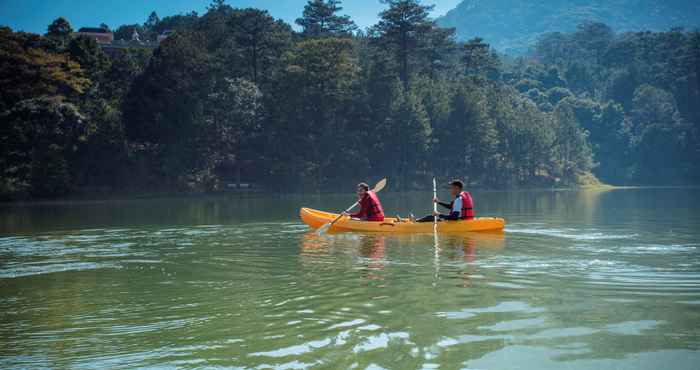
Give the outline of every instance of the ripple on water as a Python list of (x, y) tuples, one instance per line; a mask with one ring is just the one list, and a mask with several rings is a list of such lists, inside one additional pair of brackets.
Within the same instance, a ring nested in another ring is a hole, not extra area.
[(316, 350), (327, 346), (331, 344), (331, 339), (327, 338), (326, 339), (311, 341), (301, 344), (277, 349), (268, 351), (254, 352), (249, 354), (248, 356), (255, 357), (259, 356), (268, 357), (279, 357), (296, 356), (312, 352)]
[(492, 325), (484, 326), (479, 327), (480, 330), (486, 330), (499, 332), (504, 331), (510, 331), (528, 329), (536, 328), (541, 327), (545, 325), (546, 321), (544, 317), (535, 317), (532, 318), (513, 320), (499, 322)]
[(598, 229), (559, 228), (538, 227), (538, 225), (526, 224), (513, 224), (507, 226), (506, 231), (509, 233), (547, 236), (582, 241), (595, 241), (618, 240), (622, 239), (631, 240), (640, 236), (637, 233), (619, 234), (602, 231)]
[(24, 265), (14, 266), (11, 264), (4, 266), (0, 272), (0, 278), (17, 278), (35, 275), (39, 275), (63, 272), (74, 271), (94, 270), (101, 269), (112, 269), (121, 267), (117, 264), (111, 263), (71, 262), (65, 262), (63, 263), (52, 263), (37, 265)]
[(458, 311), (444, 312), (437, 312), (436, 315), (440, 317), (451, 319), (466, 319), (474, 317), (481, 314), (490, 313), (506, 313), (510, 312), (529, 313), (537, 313), (545, 311), (545, 309), (541, 307), (531, 307), (527, 302), (513, 301), (508, 301), (506, 302), (501, 302), (494, 306), (474, 308), (466, 308)]
[(676, 254), (681, 254), (679, 255), (694, 253), (698, 250), (699, 244), (642, 244), (640, 245), (621, 246), (615, 251), (622, 253), (647, 255), (645, 254), (653, 255)]
[(358, 353), (385, 349), (389, 347), (390, 342), (397, 341), (407, 345), (415, 345), (410, 340), (410, 334), (407, 332), (391, 332), (387, 333), (380, 333), (376, 335), (372, 335), (367, 337), (360, 343), (351, 348), (354, 353)]

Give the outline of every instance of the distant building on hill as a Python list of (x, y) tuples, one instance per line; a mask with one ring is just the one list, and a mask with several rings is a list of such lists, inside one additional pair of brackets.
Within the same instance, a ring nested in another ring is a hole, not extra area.
[(113, 43), (114, 39), (114, 34), (110, 30), (102, 28), (83, 27), (79, 29), (75, 36), (84, 36), (92, 38), (96, 40), (98, 44), (109, 44)]
[(133, 48), (150, 49), (156, 49), (160, 43), (166, 39), (173, 33), (170, 29), (157, 36), (157, 41), (152, 41), (147, 39), (143, 39), (137, 30), (134, 29), (129, 40), (115, 40), (114, 35), (110, 30), (105, 28), (83, 27), (73, 34), (74, 37), (84, 36), (89, 37), (94, 39), (108, 55), (115, 57), (120, 54), (120, 50)]

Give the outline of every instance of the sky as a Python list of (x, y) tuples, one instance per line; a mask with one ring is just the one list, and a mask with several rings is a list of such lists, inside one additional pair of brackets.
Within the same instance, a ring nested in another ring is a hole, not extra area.
[[(161, 18), (166, 16), (197, 11), (200, 15), (204, 13), (211, 0), (0, 0), (0, 25), (10, 26), (13, 30), (45, 34), (48, 24), (60, 16), (66, 17), (76, 31), (80, 27), (97, 27), (103, 22), (114, 28), (124, 24), (144, 23), (151, 11), (155, 10)], [(254, 7), (268, 10), (274, 17), (283, 19), (291, 24), (301, 15), (306, 0), (227, 0), (227, 4), (237, 7)], [(343, 0), (343, 14), (349, 14), (357, 24), (363, 29), (376, 23), (378, 13), (386, 7), (377, 0)], [(423, 0), (427, 4), (435, 4), (435, 9), (432, 15), (436, 17), (444, 14), (455, 7), (462, 0)]]

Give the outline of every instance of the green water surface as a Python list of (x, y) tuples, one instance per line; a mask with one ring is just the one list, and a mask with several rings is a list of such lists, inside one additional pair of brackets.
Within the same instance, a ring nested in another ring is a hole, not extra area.
[[(343, 234), (321, 237), (309, 231), (297, 218), (299, 206), (339, 210), (353, 201), (352, 196), (225, 196), (205, 198), (63, 203), (0, 206), (0, 368), (100, 368), (417, 369), (700, 369), (700, 189), (571, 191), (473, 192), (479, 214), (504, 217), (509, 221), (505, 234), (476, 234), (439, 236), (437, 249), (432, 235), (402, 235)], [(388, 214), (426, 213), (431, 210), (430, 194), (383, 194)]]

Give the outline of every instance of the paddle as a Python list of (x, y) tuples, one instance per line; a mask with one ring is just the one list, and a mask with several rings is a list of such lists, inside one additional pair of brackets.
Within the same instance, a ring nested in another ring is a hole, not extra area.
[[(343, 212), (331, 222), (324, 225), (319, 228), (317, 234), (322, 235), (339, 220), (343, 217)], [(386, 186), (387, 181), (386, 177), (378, 182), (372, 190), (373, 192), (378, 193)], [(358, 205), (359, 201), (357, 201), (344, 212), (344, 213), (348, 212)]]
[(437, 213), (437, 204), (436, 200), (437, 196), (437, 189), (436, 180), (437, 179), (433, 178), (433, 205), (434, 213), (433, 211), (434, 223), (434, 230), (433, 228), (434, 236), (434, 258), (435, 274), (434, 279), (433, 286), (436, 286), (437, 279), (439, 278), (439, 262), (440, 250), (438, 242), (437, 227), (437, 222), (438, 218)]
[(433, 201), (433, 205), (434, 213), (433, 211), (434, 219), (434, 229), (436, 232), (437, 228), (437, 204), (435, 200), (437, 199), (437, 191), (436, 180), (437, 179), (433, 178), (433, 196), (434, 194)]

